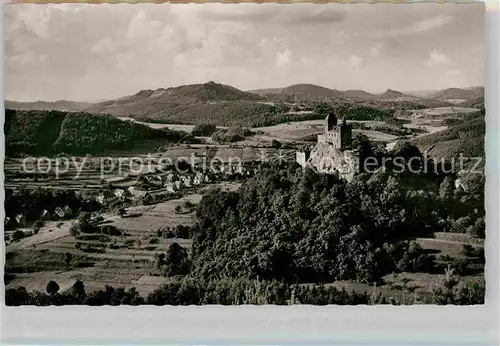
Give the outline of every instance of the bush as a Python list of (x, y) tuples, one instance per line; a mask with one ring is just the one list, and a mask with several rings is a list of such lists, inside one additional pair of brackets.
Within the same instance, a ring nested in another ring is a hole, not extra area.
[(98, 245), (93, 245), (87, 244), (86, 247), (82, 247), (81, 250), (88, 253), (104, 253), (106, 252), (105, 249), (99, 247), (95, 247)]
[(55, 295), (59, 290), (59, 286), (56, 282), (51, 280), (47, 285), (46, 290), (49, 295)]
[(194, 127), (191, 133), (194, 136), (210, 136), (217, 131), (216, 126), (216, 125), (208, 123), (201, 123), (203, 124), (199, 124)]
[(461, 276), (466, 275), (467, 275), (468, 271), (468, 263), (467, 259), (463, 258), (457, 258), (452, 262), (451, 267), (455, 272), (457, 274)]
[(122, 233), (117, 227), (109, 225), (106, 225), (102, 227), (101, 226), (100, 230), (102, 234), (113, 236), (121, 236), (122, 234)]
[(467, 233), (475, 237), (483, 239), (485, 238), (485, 222), (484, 217), (481, 217), (476, 220), (473, 224), (467, 228)]
[(277, 148), (277, 149), (281, 148), (282, 145), (281, 142), (277, 141), (278, 140), (273, 139), (271, 143), (271, 145), (273, 148)]
[(39, 230), (45, 225), (45, 222), (43, 220), (40, 220), (36, 221), (33, 225), (33, 230), (34, 234), (38, 234)]
[(18, 230), (17, 230), (12, 233), (12, 241), (18, 241), (22, 239), (27, 237), (27, 234), (25, 232)]
[(100, 234), (82, 234), (77, 237), (78, 240), (89, 241), (109, 242), (111, 241), (111, 239), (108, 235)]
[[(177, 225), (173, 231), (173, 234), (175, 238), (187, 239), (191, 238), (191, 226)], [(168, 235), (167, 238), (169, 238)]]
[(452, 230), (455, 232), (460, 233), (466, 233), (470, 224), (472, 223), (472, 221), (471, 217), (467, 216), (463, 216), (465, 217), (461, 217), (453, 222), (452, 226)]
[(212, 139), (215, 141), (223, 143), (231, 143), (243, 140), (247, 137), (255, 134), (250, 130), (248, 128), (244, 128), (240, 126), (233, 126), (225, 130), (220, 130), (213, 134)]

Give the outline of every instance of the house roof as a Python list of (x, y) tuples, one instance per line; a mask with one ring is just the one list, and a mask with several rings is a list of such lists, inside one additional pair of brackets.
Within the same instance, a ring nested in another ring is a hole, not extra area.
[(131, 191), (131, 194), (136, 197), (143, 197), (149, 192), (147, 191), (134, 189), (134, 190)]

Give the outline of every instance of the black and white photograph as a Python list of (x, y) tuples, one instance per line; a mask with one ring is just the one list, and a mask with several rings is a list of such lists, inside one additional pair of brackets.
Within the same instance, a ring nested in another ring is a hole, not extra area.
[(339, 4), (169, 4), (46, 4), (10, 3), (3, 6), (4, 192), (5, 305), (9, 306), (276, 305), (482, 305), (485, 301), (485, 179), (485, 4)]

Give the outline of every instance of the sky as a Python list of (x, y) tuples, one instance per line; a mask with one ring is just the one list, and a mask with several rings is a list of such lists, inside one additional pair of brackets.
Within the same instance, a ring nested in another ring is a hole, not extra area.
[(468, 4), (179, 4), (45, 4), (13, 4), (4, 6), (4, 99), (22, 101), (55, 100), (93, 101), (122, 97), (139, 91), (212, 81), (231, 85), (243, 90), (279, 87), (300, 83), (310, 83), (341, 90), (360, 89), (372, 92), (382, 92), (389, 88), (404, 91), (433, 90), (452, 87), (484, 85), (484, 3)]

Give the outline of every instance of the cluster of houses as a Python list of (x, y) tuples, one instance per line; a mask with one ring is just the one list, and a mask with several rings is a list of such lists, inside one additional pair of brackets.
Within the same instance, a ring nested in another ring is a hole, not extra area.
[[(68, 218), (74, 216), (73, 210), (67, 205), (63, 207), (58, 207), (54, 209), (53, 213), (46, 209), (42, 211), (39, 220), (43, 220), (46, 221), (62, 219)], [(14, 218), (6, 217), (4, 221), (6, 226), (15, 227), (27, 227), (28, 225), (26, 214), (20, 213), (15, 216)]]
[(175, 173), (161, 174), (153, 174), (141, 175), (137, 180), (134, 186), (130, 186), (127, 188), (112, 188), (108, 190), (100, 192), (94, 199), (99, 203), (104, 205), (107, 200), (117, 198), (121, 199), (128, 198), (142, 198), (151, 193), (164, 192), (174, 193), (186, 189), (192, 188), (219, 180), (227, 179), (234, 175), (249, 176), (255, 173), (256, 169), (251, 170), (241, 166), (221, 166), (217, 173), (211, 173), (207, 174), (199, 172), (195, 174), (187, 174), (183, 175)]
[(152, 175), (144, 177), (145, 181), (154, 187), (161, 189), (163, 188), (170, 192), (175, 192), (180, 190), (183, 188), (191, 188), (202, 184), (211, 182), (210, 176), (199, 172), (194, 175), (179, 175), (172, 173), (165, 175)]

